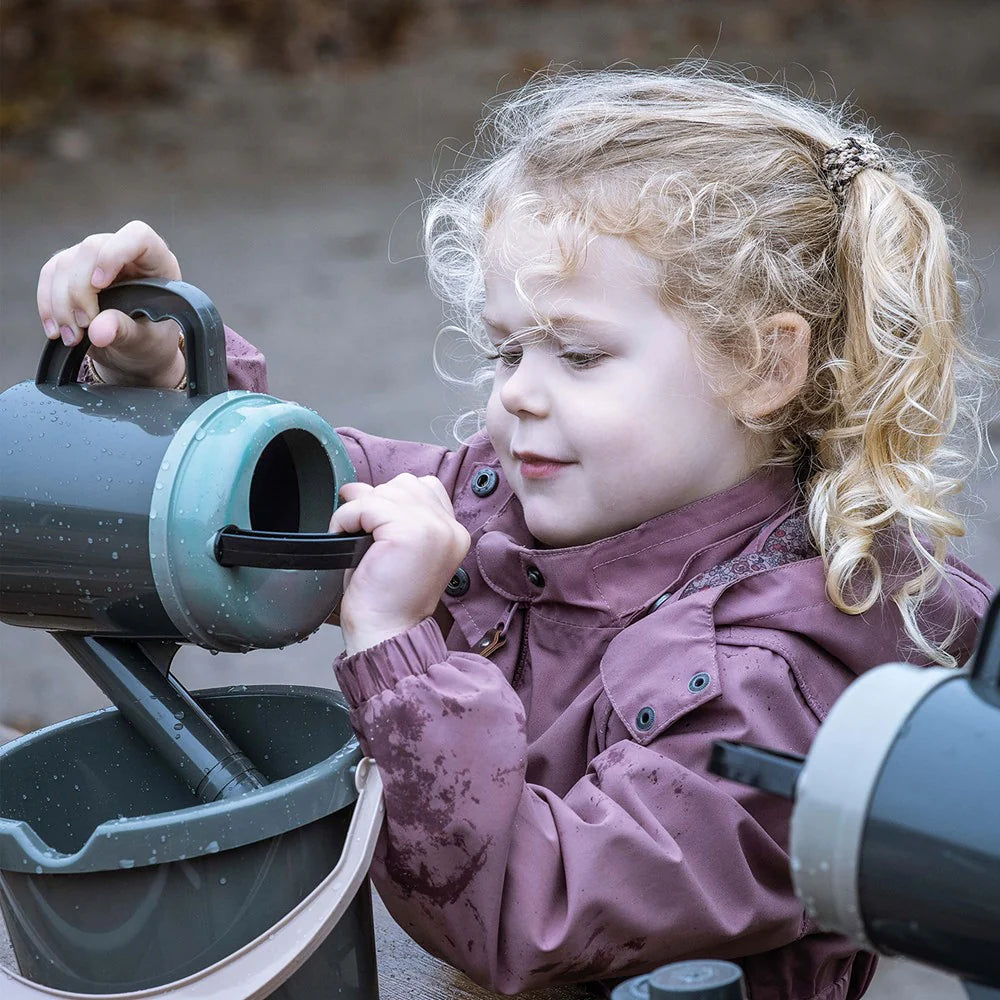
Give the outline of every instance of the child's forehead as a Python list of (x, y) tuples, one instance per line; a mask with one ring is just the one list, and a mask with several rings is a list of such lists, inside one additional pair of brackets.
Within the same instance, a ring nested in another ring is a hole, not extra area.
[(656, 283), (658, 275), (654, 261), (641, 251), (627, 236), (604, 233), (577, 216), (567, 213), (530, 211), (515, 204), (489, 218), (484, 231), (482, 264), (486, 273), (514, 275), (546, 281), (566, 281), (580, 276), (639, 284), (647, 287)]

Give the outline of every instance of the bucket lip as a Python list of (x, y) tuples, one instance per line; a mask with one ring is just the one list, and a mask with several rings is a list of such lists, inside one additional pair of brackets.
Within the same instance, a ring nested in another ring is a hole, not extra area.
[[(72, 854), (61, 853), (48, 845), (27, 821), (0, 816), (0, 871), (38, 874), (79, 873), (138, 868), (201, 857), (268, 839), (328, 816), (354, 802), (358, 796), (353, 775), (363, 755), (357, 737), (353, 732), (345, 744), (326, 758), (297, 773), (240, 796), (153, 814), (106, 820), (97, 826), (82, 847)], [(230, 685), (191, 692), (197, 699), (225, 696), (276, 696), (317, 698), (347, 714), (347, 701), (338, 690), (296, 685)], [(0, 758), (64, 729), (75, 727), (119, 709), (111, 706), (68, 719), (15, 739), (0, 748)]]

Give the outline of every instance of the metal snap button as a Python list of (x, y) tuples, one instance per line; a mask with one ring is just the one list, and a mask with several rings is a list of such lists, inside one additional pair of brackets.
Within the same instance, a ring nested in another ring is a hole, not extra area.
[(668, 591), (663, 593), (653, 601), (649, 608), (649, 614), (655, 611), (673, 595)]
[(479, 497), (486, 497), (493, 493), (497, 487), (499, 478), (495, 470), (487, 467), (477, 471), (472, 481), (472, 490), (475, 495)]
[(693, 693), (697, 693), (703, 690), (709, 686), (711, 682), (711, 676), (706, 672), (699, 672), (691, 677), (688, 684), (689, 690)]
[(455, 597), (462, 596), (469, 590), (470, 582), (469, 573), (463, 568), (459, 567), (449, 582), (446, 587), (446, 593), (451, 596)]
[(641, 731), (647, 731), (652, 728), (655, 721), (655, 712), (653, 708), (649, 706), (645, 706), (639, 710), (636, 717), (635, 724), (636, 728)]
[(529, 566), (526, 571), (526, 575), (530, 583), (539, 588), (543, 587), (545, 582), (544, 577), (540, 570), (534, 566)]

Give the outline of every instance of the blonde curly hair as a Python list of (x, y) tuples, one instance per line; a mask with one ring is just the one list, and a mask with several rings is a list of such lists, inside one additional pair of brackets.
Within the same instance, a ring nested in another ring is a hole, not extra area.
[[(979, 460), (983, 439), (979, 408), (990, 372), (965, 331), (959, 269), (963, 240), (928, 197), (922, 159), (883, 145), (884, 169), (861, 169), (837, 198), (824, 181), (821, 164), (824, 153), (852, 136), (868, 143), (875, 139), (843, 106), (829, 107), (727, 70), (697, 62), (667, 71), (548, 72), (496, 102), (480, 128), (465, 168), (443, 177), (425, 207), (425, 247), (431, 283), (448, 308), (451, 324), (485, 354), (491, 349), (482, 321), (487, 232), (511, 208), (562, 233), (568, 268), (587, 250), (573, 234), (624, 236), (655, 265), (663, 307), (686, 320), (701, 369), (724, 398), (733, 399), (773, 370), (779, 347), (764, 320), (787, 309), (801, 314), (811, 326), (809, 374), (797, 397), (760, 420), (733, 413), (774, 444), (768, 464), (798, 466), (811, 533), (826, 568), (828, 597), (841, 611), (859, 615), (879, 601), (891, 576), (906, 632), (932, 662), (955, 665), (948, 648), (959, 625), (937, 642), (920, 632), (919, 607), (944, 582), (949, 540), (964, 534), (963, 518), (946, 504)], [(896, 551), (881, 546), (901, 533), (911, 541), (918, 571), (899, 577)], [(492, 365), (480, 362), (464, 381), (481, 387), (492, 378)]]

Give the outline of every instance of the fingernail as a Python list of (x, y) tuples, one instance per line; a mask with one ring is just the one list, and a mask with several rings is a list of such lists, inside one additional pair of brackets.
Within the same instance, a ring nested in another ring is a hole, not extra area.
[(55, 321), (51, 319), (46, 319), (43, 324), (46, 334), (50, 339), (54, 338), (58, 332), (58, 326)]
[(73, 312), (74, 317), (78, 325), (82, 328), (89, 326), (90, 319), (87, 314), (79, 310), (74, 309)]
[(92, 274), (91, 282), (94, 287), (103, 287), (106, 281), (106, 277), (102, 268), (95, 268)]
[(71, 346), (75, 343), (76, 337), (75, 332), (69, 326), (62, 326), (59, 328), (64, 345)]

